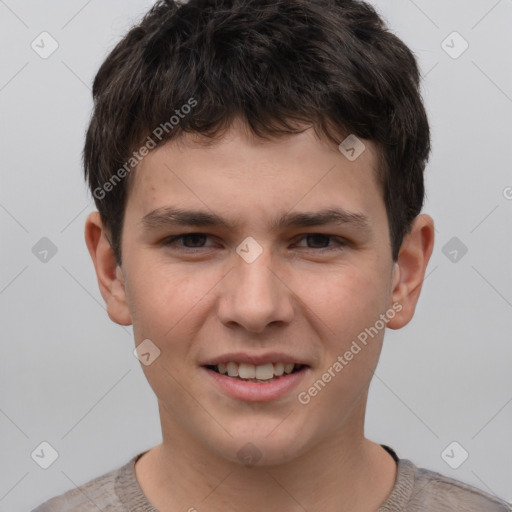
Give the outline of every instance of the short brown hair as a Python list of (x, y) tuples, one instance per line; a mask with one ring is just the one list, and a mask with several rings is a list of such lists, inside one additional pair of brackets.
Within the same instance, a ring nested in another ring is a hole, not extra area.
[(117, 262), (121, 265), (121, 237), (125, 207), (140, 149), (156, 147), (186, 132), (195, 132), (212, 139), (222, 135), (236, 117), (242, 118), (256, 135), (266, 138), (302, 132), (306, 124), (338, 145), (348, 133), (373, 141), (379, 149), (378, 179), (382, 189), (389, 222), (392, 257), (396, 260), (402, 241), (422, 207), (424, 198), (423, 172), (430, 152), (429, 125), (419, 89), (420, 76), (415, 56), (400, 39), (390, 32), (372, 6), (358, 0), (191, 0), (187, 3), (159, 0), (149, 11), (138, 25), (134, 26), (109, 54), (96, 75), (93, 86), (94, 110), (87, 133), (83, 155), (85, 176), (104, 224), (109, 232)]

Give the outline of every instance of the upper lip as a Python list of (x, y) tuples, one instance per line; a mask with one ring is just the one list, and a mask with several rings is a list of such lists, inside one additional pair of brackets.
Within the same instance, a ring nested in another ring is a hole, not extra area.
[(291, 355), (279, 352), (272, 352), (253, 354), (242, 352), (235, 352), (231, 353), (228, 353), (208, 359), (201, 364), (201, 366), (215, 366), (221, 363), (233, 362), (240, 363), (244, 363), (256, 365), (261, 365), (271, 363), (292, 363), (304, 365), (308, 365), (305, 360)]

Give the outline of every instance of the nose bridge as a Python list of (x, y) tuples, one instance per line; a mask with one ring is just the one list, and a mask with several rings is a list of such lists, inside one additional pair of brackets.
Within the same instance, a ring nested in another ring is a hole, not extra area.
[(224, 286), (219, 308), (219, 316), (224, 323), (230, 323), (234, 322), (254, 332), (260, 332), (269, 324), (273, 322), (290, 322), (293, 312), (289, 289), (281, 282), (276, 264), (270, 249), (262, 247), (260, 254), (253, 260), (255, 247), (250, 245), (240, 244), (233, 259), (234, 268), (229, 274), (228, 279)]

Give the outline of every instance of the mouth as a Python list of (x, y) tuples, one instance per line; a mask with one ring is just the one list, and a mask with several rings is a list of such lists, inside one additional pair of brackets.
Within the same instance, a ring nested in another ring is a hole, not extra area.
[(311, 360), (297, 354), (292, 354), (279, 351), (253, 352), (240, 351), (236, 352), (226, 353), (201, 361), (200, 367), (205, 378), (205, 385), (211, 385), (213, 392), (238, 400), (252, 402), (270, 402), (280, 400), (289, 400), (293, 396), (292, 392), (305, 383), (312, 374), (313, 368), (308, 364)]
[(262, 384), (269, 383), (285, 378), (289, 375), (303, 371), (308, 365), (296, 363), (284, 363), (280, 362), (257, 365), (247, 363), (228, 362), (215, 365), (204, 365), (205, 368), (218, 374), (237, 380), (245, 382), (262, 383)]

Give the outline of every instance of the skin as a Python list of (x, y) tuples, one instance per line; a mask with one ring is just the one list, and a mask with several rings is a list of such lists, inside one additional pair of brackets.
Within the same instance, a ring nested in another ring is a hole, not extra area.
[[(433, 220), (426, 214), (419, 215), (403, 242), (397, 262), (392, 261), (387, 217), (382, 194), (375, 178), (376, 150), (372, 142), (365, 140), (366, 150), (352, 163), (333, 144), (317, 137), (312, 129), (296, 135), (265, 141), (254, 137), (241, 122), (235, 122), (220, 140), (205, 146), (196, 135), (188, 135), (154, 150), (139, 164), (126, 207), (122, 239), (122, 267), (117, 266), (98, 212), (88, 215), (85, 236), (109, 316), (115, 323), (133, 326), (136, 345), (149, 338), (162, 352), (150, 366), (141, 366), (158, 399), (163, 441), (139, 459), (135, 468), (138, 482), (151, 503), (161, 511), (200, 510), (375, 512), (390, 494), (396, 477), (396, 463), (382, 447), (364, 437), (364, 420), (369, 385), (379, 357), (385, 329), (381, 330), (306, 406), (298, 402), (297, 393), (308, 389), (350, 347), (353, 340), (395, 304), (402, 306), (386, 326), (396, 330), (407, 324), (413, 316), (434, 242)], [(298, 388), (273, 402), (252, 402), (233, 399), (214, 386), (199, 364), (209, 358), (234, 351), (281, 351), (307, 361), (310, 368)], [(140, 220), (153, 209), (169, 206), (213, 212), (230, 221), (239, 221), (234, 231), (219, 227), (164, 226), (152, 231), (144, 231)], [(330, 205), (367, 216), (368, 231), (349, 225), (299, 226), (270, 230), (272, 220), (289, 211), (316, 211)], [(264, 252), (249, 264), (235, 250), (248, 235), (255, 239)], [(244, 465), (236, 454), (248, 441), (256, 447), (262, 458), (253, 466)], [(169, 237), (191, 232), (204, 233), (210, 236), (176, 241), (171, 245), (163, 243)], [(315, 232), (333, 237), (307, 238)]]

